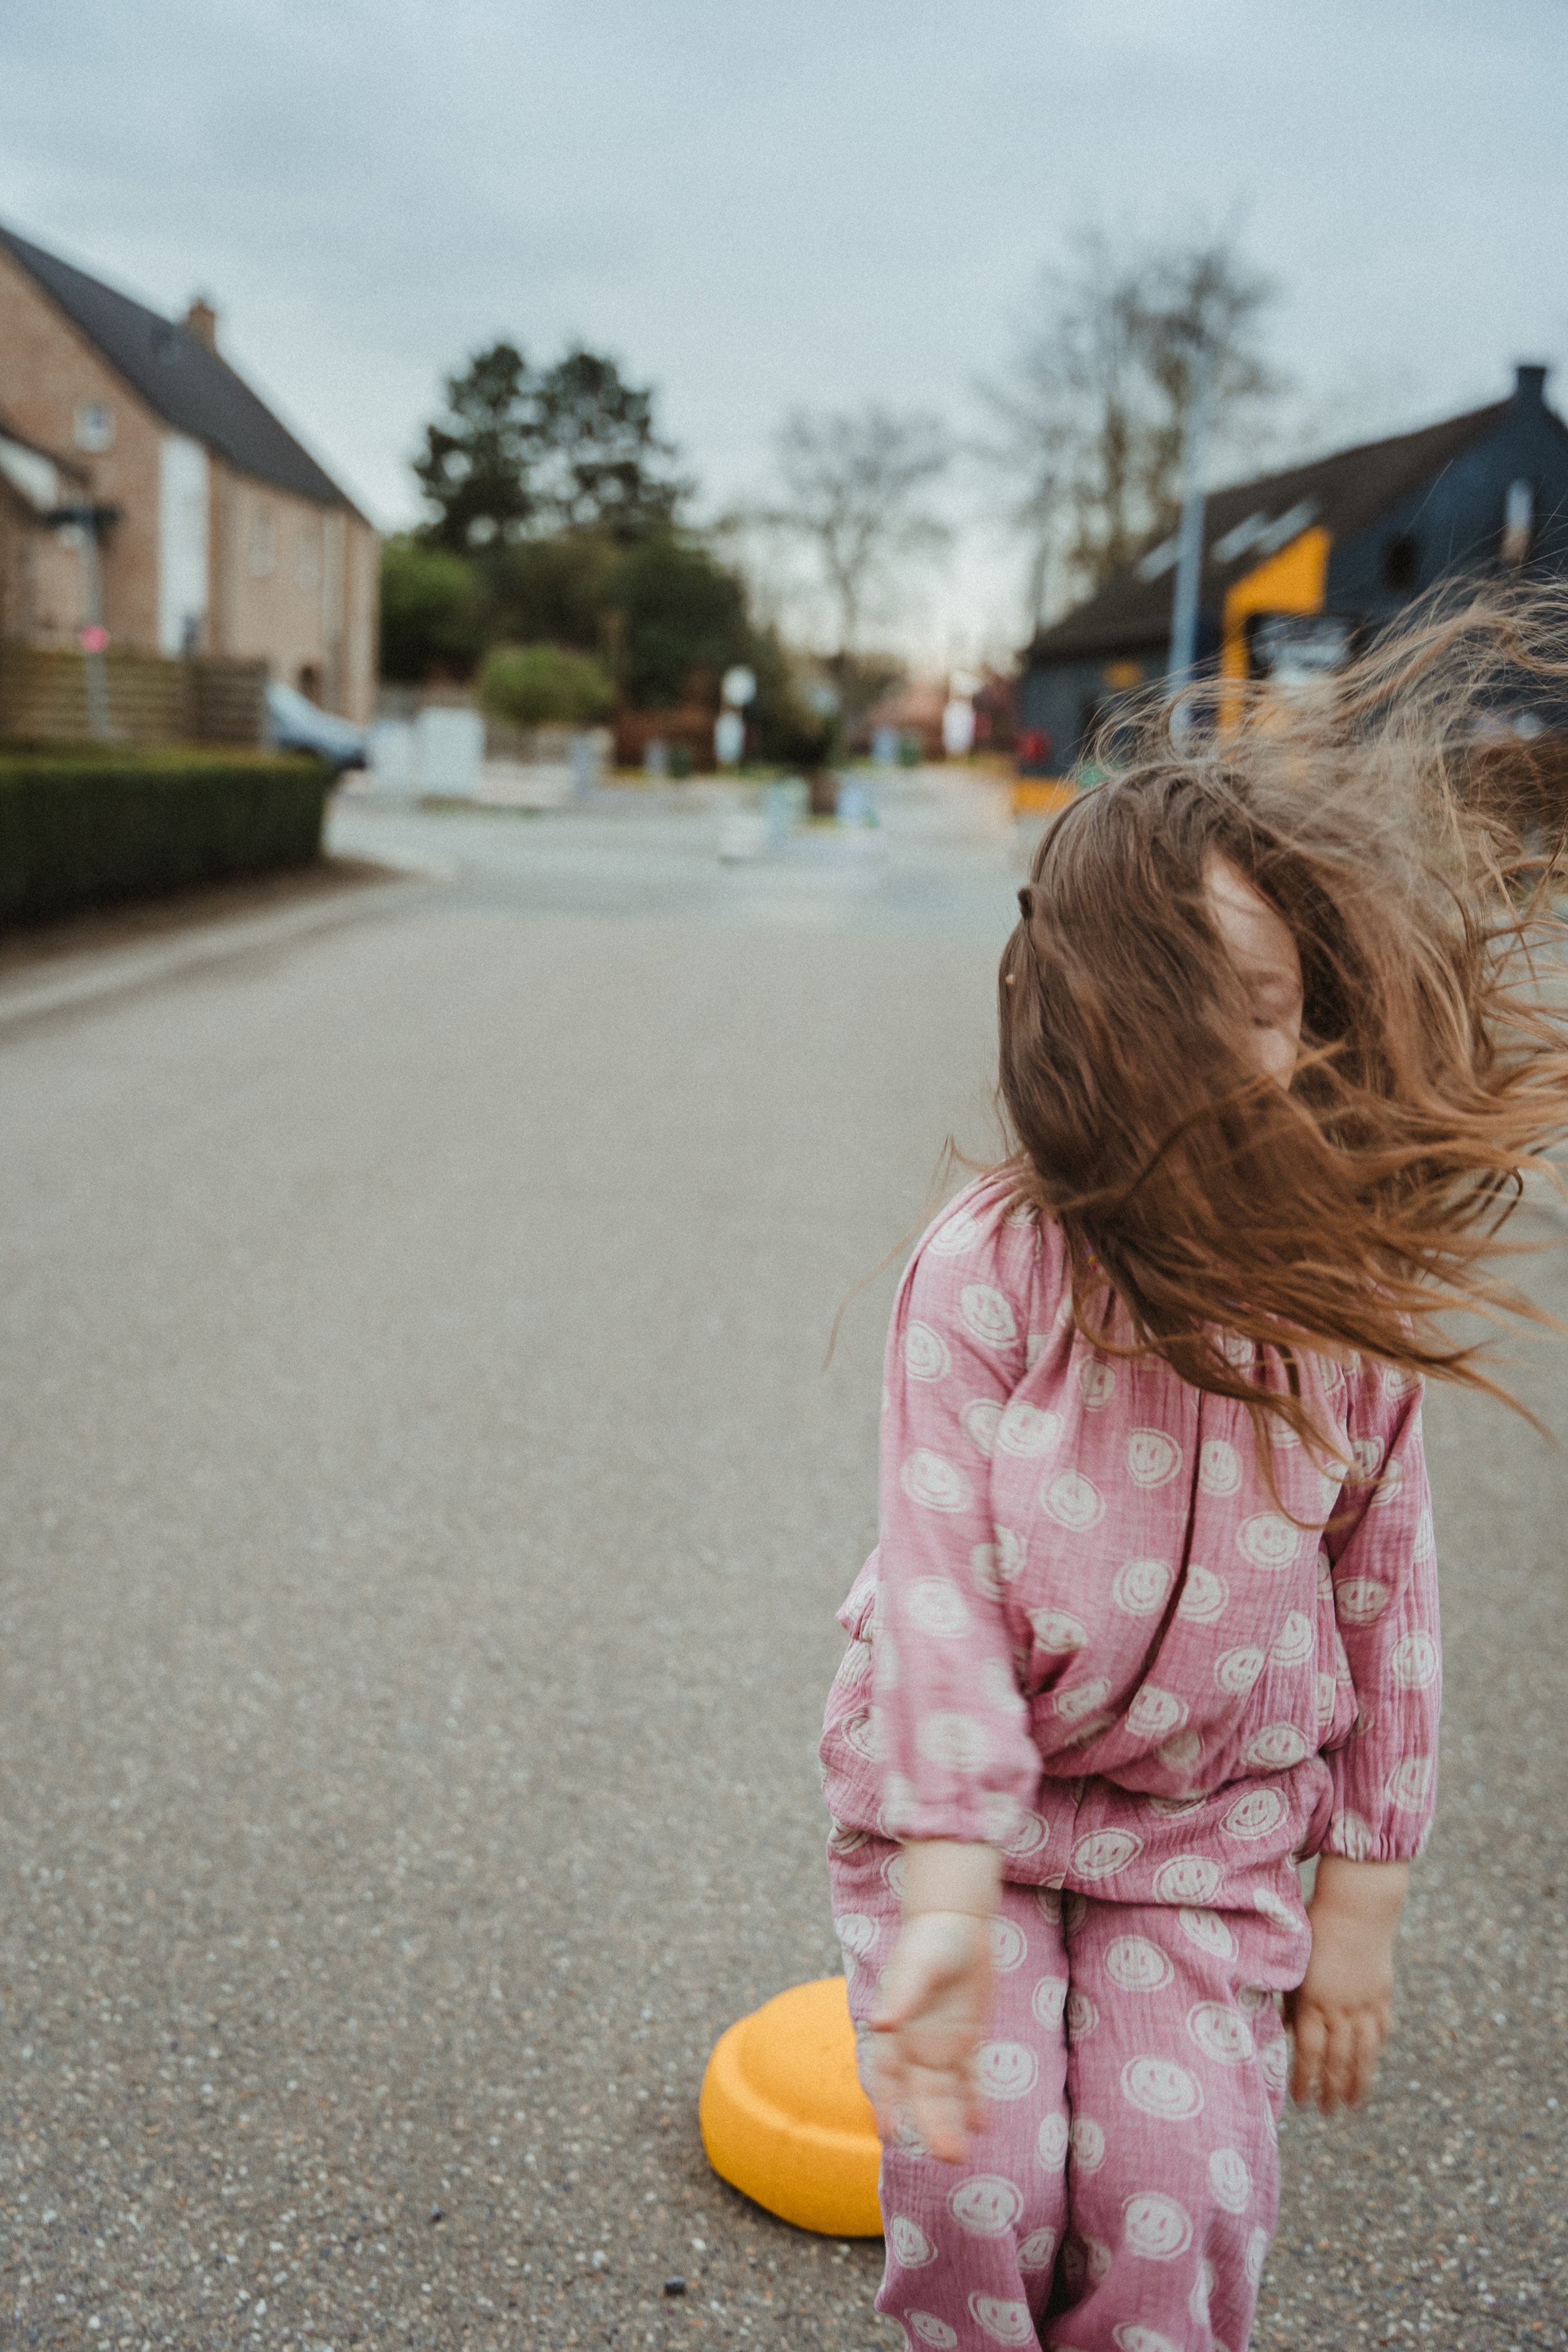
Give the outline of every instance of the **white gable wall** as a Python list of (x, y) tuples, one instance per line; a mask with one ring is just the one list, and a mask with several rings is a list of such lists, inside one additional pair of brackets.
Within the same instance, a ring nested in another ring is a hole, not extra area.
[(202, 444), (183, 435), (166, 432), (161, 439), (159, 476), (158, 645), (160, 652), (172, 656), (203, 648), (208, 608), (210, 497), (207, 452)]

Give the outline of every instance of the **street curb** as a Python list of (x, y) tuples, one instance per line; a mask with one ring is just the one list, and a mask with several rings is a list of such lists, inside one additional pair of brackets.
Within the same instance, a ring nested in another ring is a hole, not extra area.
[(180, 975), (184, 972), (311, 935), (346, 922), (410, 906), (457, 878), (456, 867), (415, 867), (390, 883), (347, 888), (336, 897), (268, 914), (208, 922), (174, 941), (69, 959), (75, 968), (48, 979), (0, 984), (0, 1031)]

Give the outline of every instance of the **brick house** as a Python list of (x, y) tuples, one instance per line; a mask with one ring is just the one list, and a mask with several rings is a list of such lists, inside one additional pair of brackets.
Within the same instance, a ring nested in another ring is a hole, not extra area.
[(182, 321), (171, 321), (0, 226), (0, 636), (44, 645), (73, 642), (85, 614), (80, 525), (55, 520), (63, 508), (96, 514), (103, 620), (117, 647), (169, 656), (195, 653), (267, 662), (272, 676), (362, 724), (374, 715), (378, 572), (377, 535), (364, 516), (218, 353), (215, 310), (198, 299)]

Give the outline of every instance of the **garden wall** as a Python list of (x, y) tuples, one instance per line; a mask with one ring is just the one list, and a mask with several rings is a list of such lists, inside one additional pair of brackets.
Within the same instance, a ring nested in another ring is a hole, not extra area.
[[(194, 741), (254, 746), (262, 742), (267, 664), (206, 656), (177, 659), (110, 648), (102, 657), (110, 740), (133, 743)], [(86, 656), (76, 650), (0, 641), (0, 739), (79, 745), (94, 734)]]

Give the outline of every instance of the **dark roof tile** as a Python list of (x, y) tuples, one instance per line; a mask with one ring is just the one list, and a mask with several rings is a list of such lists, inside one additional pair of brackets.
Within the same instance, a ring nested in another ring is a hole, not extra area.
[(319, 503), (349, 508), (353, 503), (236, 373), (184, 325), (171, 321), (0, 226), (0, 246), (29, 273), (117, 372), (170, 426), (207, 445), (239, 471)]
[[(1261, 510), (1278, 520), (1293, 509), (1310, 507), (1310, 519), (1342, 541), (1358, 534), (1468, 446), (1501, 425), (1510, 404), (1505, 401), (1412, 433), (1344, 450), (1318, 460), (1211, 493), (1206, 503), (1202, 604), (1212, 608), (1227, 587), (1263, 559), (1256, 544), (1237, 549), (1227, 563), (1217, 561), (1214, 550), (1238, 526)], [(1026, 658), (1038, 660), (1101, 653), (1119, 646), (1163, 644), (1168, 637), (1174, 583), (1173, 566), (1153, 580), (1144, 579), (1135, 564), (1114, 576), (1100, 592), (1036, 636)]]

